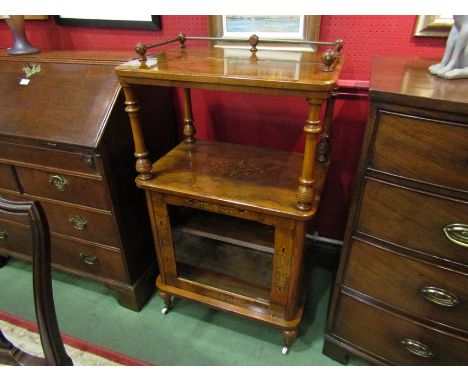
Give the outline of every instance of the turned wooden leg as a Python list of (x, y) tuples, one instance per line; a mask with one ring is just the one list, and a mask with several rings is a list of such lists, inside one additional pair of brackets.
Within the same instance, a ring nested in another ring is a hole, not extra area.
[(309, 114), (304, 129), (306, 136), (302, 172), (299, 180), (299, 184), (296, 195), (297, 197), (297, 208), (300, 210), (307, 211), (313, 208), (315, 198), (315, 192), (314, 188), (315, 178), (315, 160), (318, 140), (321, 129), (319, 118), (322, 100), (308, 98), (307, 100), (309, 104)]
[(329, 158), (329, 154), (331, 150), (331, 146), (330, 142), (331, 138), (331, 122), (333, 118), (335, 99), (336, 95), (332, 95), (327, 101), (326, 105), (324, 122), (323, 125), (323, 131), (320, 137), (320, 141), (318, 145), (317, 154), (317, 161), (322, 163), (327, 162)]
[(283, 336), (283, 343), (282, 354), (285, 355), (288, 353), (290, 348), (297, 337), (298, 333), (298, 329), (296, 328), (297, 329), (287, 330), (283, 330), (282, 334)]
[(132, 87), (127, 84), (121, 84), (124, 91), (126, 101), (125, 102), (126, 106), (125, 110), (129, 115), (135, 147), (136, 166), (136, 170), (139, 174), (139, 178), (146, 180), (152, 178), (151, 170), (152, 164), (148, 157), (148, 151), (145, 144), (141, 128), (139, 113), (140, 108), (134, 94)]
[(191, 99), (191, 92), (190, 88), (184, 88), (184, 120), (183, 133), (185, 137), (185, 142), (190, 143), (195, 143), (195, 138), (194, 136), (196, 132), (193, 121), (193, 117)]
[(163, 299), (165, 307), (161, 310), (162, 314), (167, 314), (171, 308), (172, 306), (171, 295), (167, 294), (166, 292), (160, 291), (159, 292), (160, 297)]

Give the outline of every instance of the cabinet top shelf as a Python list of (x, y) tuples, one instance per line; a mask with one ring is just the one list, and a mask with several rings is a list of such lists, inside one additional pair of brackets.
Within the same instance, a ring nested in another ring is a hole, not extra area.
[(167, 86), (180, 86), (232, 90), (246, 91), (261, 92), (277, 93), (297, 92), (297, 95), (313, 92), (324, 92), (323, 98), (335, 88), (343, 62), (343, 56), (338, 56), (330, 72), (322, 70), (324, 66), (320, 58), (321, 54), (316, 52), (261, 50), (253, 53), (246, 49), (195, 46), (191, 47), (171, 49), (149, 56), (147, 62), (141, 62), (137, 59), (119, 65), (116, 70), (121, 82), (149, 84)]

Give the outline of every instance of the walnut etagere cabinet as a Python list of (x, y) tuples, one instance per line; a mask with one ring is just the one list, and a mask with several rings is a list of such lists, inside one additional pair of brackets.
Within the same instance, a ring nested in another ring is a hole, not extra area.
[(444, 80), (431, 75), (426, 69), (433, 63), (428, 60), (386, 57), (375, 59), (372, 69), (370, 93), (372, 104), (344, 246), (331, 302), (323, 352), (333, 358), (345, 363), (349, 355), (355, 355), (377, 364), (406, 365), (468, 365), (468, 79)]
[[(146, 57), (146, 47), (140, 44), (137, 48), (140, 58), (117, 67), (116, 71), (125, 92), (127, 108), (132, 124), (136, 153), (137, 185), (146, 191), (160, 272), (156, 284), (165, 303), (164, 314), (170, 309), (172, 296), (193, 300), (214, 308), (275, 326), (282, 330), (284, 341), (283, 354), (287, 353), (298, 332), (304, 301), (302, 286), (304, 239), (307, 223), (316, 212), (328, 164), (325, 149), (321, 163), (315, 160), (322, 127), (319, 116), (322, 104), (330, 97), (336, 86), (342, 63), (337, 49), (324, 55), (325, 66), (318, 53), (270, 51), (226, 48), (180, 46)], [(191, 88), (237, 92), (299, 96), (309, 103), (309, 111), (304, 128), (307, 136), (304, 155), (222, 142), (196, 141), (191, 104)], [(140, 107), (133, 91), (135, 85), (183, 87), (184, 103), (183, 128), (184, 141), (154, 164), (148, 158), (148, 150), (140, 132)], [(185, 35), (172, 41), (186, 42)]]
[[(28, 56), (0, 56), (0, 194), (9, 199), (14, 198), (39, 201), (45, 210), (51, 231), (52, 261), (54, 268), (103, 283), (116, 292), (119, 303), (132, 310), (139, 310), (155, 290), (153, 280), (157, 271), (144, 193), (135, 188), (133, 180), (132, 139), (128, 119), (123, 106), (123, 92), (112, 68), (132, 57), (132, 53), (103, 52), (77, 52), (56, 51)], [(155, 103), (142, 117), (148, 127), (147, 136), (158, 135), (157, 143), (152, 152), (157, 158), (174, 146), (176, 140), (170, 136), (174, 123), (168, 88), (135, 89), (143, 104), (150, 100)], [(2, 265), (9, 256), (30, 260), (32, 255), (31, 235), (28, 226), (18, 220), (2, 218), (0, 222), (0, 258)]]

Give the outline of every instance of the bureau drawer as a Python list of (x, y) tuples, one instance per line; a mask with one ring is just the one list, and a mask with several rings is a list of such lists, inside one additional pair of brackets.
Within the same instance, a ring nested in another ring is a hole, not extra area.
[(25, 194), (49, 198), (71, 203), (78, 204), (105, 210), (109, 210), (109, 204), (107, 198), (105, 185), (103, 181), (55, 172), (51, 172), (29, 168), (16, 167), (19, 180)]
[(372, 149), (369, 160), (369, 166), (378, 170), (412, 179), (456, 189), (468, 191), (468, 125), (453, 124), (449, 122), (419, 118), (406, 115), (380, 111), (378, 117), (378, 124)]
[(65, 270), (69, 269), (115, 280), (123, 282), (128, 282), (128, 280), (121, 252), (117, 250), (113, 250), (84, 243), (79, 242), (55, 235), (52, 235), (51, 240), (52, 259), (53, 265), (59, 265), (63, 266)]
[(4, 163), (0, 163), (0, 188), (12, 191), (14, 191), (18, 192), (20, 190), (18, 190), (14, 175), (12, 166)]
[(355, 299), (345, 294), (341, 294), (334, 329), (335, 335), (369, 352), (382, 358), (389, 363), (399, 365), (468, 365), (468, 342), (459, 337), (452, 336), (447, 333), (433, 329), (384, 310)]
[(468, 332), (468, 275), (449, 270), (405, 257), (358, 240), (353, 240), (344, 281), (344, 285), (402, 310), (418, 316), (463, 330)]
[(92, 175), (100, 176), (100, 170), (97, 168), (92, 155), (89, 155), (58, 150), (51, 148), (43, 148), (3, 142), (0, 141), (0, 158), (15, 163), (24, 163), (44, 167), (55, 168)]
[(365, 183), (356, 229), (360, 232), (410, 249), (426, 253), (431, 256), (443, 258), (463, 264), (468, 265), (468, 248), (450, 241), (443, 229), (452, 224), (468, 224), (468, 203), (440, 197), (397, 186), (384, 182), (367, 179)]
[(119, 240), (114, 227), (114, 217), (109, 213), (94, 212), (70, 206), (64, 206), (50, 203), (42, 202), (42, 206), (46, 213), (49, 225), (51, 231), (65, 235), (74, 237), (88, 241), (116, 247), (120, 246)]
[[(0, 218), (0, 255), (8, 255), (4, 250), (10, 251), (31, 256), (32, 256), (32, 242), (31, 233), (29, 225), (19, 224), (13, 221)], [(28, 224), (26, 221), (24, 223)]]
[[(59, 265), (65, 270), (70, 270), (116, 280), (123, 282), (128, 282), (125, 267), (121, 252), (119, 251), (69, 239), (65, 237), (51, 234), (51, 253), (53, 266)], [(2, 248), (11, 251), (29, 256), (32, 256), (32, 241), (31, 232), (29, 226), (6, 220), (0, 219), (0, 234), (5, 239), (0, 239), (0, 254), (2, 254)]]

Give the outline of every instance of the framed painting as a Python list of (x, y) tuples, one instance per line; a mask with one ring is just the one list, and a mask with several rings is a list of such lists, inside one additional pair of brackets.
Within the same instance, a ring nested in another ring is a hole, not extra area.
[(417, 17), (416, 25), (415, 29), (414, 36), (421, 37), (447, 37), (453, 24), (453, 17), (450, 15), (423, 15)]
[[(288, 15), (273, 16), (265, 15), (219, 15), (217, 16), (209, 16), (209, 30), (210, 36), (223, 39), (217, 43), (216, 41), (215, 46), (234, 46), (245, 47), (237, 42), (229, 41), (236, 39), (243, 39), (247, 40), (252, 34), (256, 34), (260, 39), (259, 48), (299, 50), (310, 50), (314, 51), (316, 47), (305, 44), (289, 44), (286, 40), (305, 41), (317, 41), (319, 36), (320, 16)], [(262, 39), (285, 40), (285, 42), (278, 42), (272, 43), (262, 42)], [(251, 48), (247, 44), (246, 48)]]
[(90, 27), (105, 28), (128, 29), (138, 29), (161, 30), (161, 16), (150, 15), (146, 17), (127, 19), (110, 18), (102, 19), (98, 19), (88, 18), (82, 15), (78, 16), (68, 15), (58, 15), (54, 17), (57, 24), (67, 26), (75, 26)]

